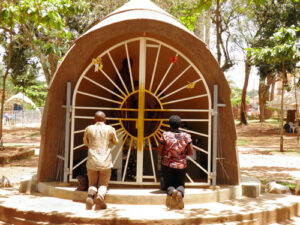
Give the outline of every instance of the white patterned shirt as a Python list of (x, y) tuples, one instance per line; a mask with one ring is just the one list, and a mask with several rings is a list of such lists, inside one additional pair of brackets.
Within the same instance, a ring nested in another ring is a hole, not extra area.
[(88, 126), (85, 130), (84, 137), (84, 143), (88, 148), (88, 157), (86, 167), (91, 170), (106, 170), (113, 167), (112, 162), (111, 149), (113, 146), (118, 144), (118, 139), (114, 128), (109, 125), (107, 125), (103, 122), (98, 122), (93, 125)]

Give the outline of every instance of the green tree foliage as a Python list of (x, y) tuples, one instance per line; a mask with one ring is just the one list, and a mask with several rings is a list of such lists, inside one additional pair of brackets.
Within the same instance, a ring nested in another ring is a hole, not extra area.
[[(253, 22), (256, 27), (258, 32), (253, 38), (250, 47), (254, 49), (261, 48), (268, 46), (272, 47), (276, 44), (274, 42), (274, 38), (275, 37), (271, 38), (274, 34), (281, 27), (285, 27), (298, 26), (300, 21), (300, 7), (299, 0), (295, 0), (279, 1), (266, 0), (265, 4), (253, 7), (253, 11), (250, 18)], [(281, 70), (278, 64), (270, 63), (266, 62), (262, 57), (264, 57), (263, 55), (253, 59), (254, 64), (257, 66), (261, 77), (266, 78), (269, 74), (276, 73), (276, 71)]]
[(44, 107), (48, 91), (46, 82), (36, 80), (33, 85), (28, 86), (25, 88), (21, 86), (16, 86), (14, 90), (15, 90), (16, 94), (18, 92), (22, 92), (34, 102), (37, 107)]
[[(251, 48), (247, 49), (250, 57), (251, 55), (252, 64), (259, 66), (266, 65), (271, 67), (281, 72), (284, 66), (286, 70), (291, 71), (295, 69), (297, 63), (300, 59), (300, 53), (296, 46), (296, 31), (300, 31), (300, 27), (298, 28), (293, 26), (289, 28), (281, 27), (278, 31), (274, 33), (269, 42), (269, 46), (258, 48)], [(285, 77), (282, 79), (286, 79)]]
[(231, 88), (231, 101), (232, 107), (235, 107), (240, 105), (242, 93), (242, 89), (237, 87), (238, 86), (233, 86), (229, 87)]
[(18, 1), (7, 1), (1, 2), (0, 9), (0, 18), (3, 24), (8, 22), (12, 12), (14, 13), (14, 17), (15, 27), (14, 31), (17, 35), (18, 40), (22, 42), (23, 45), (31, 48), (32, 54), (38, 58), (41, 64), (47, 83), (49, 83), (57, 67), (60, 58), (65, 54), (71, 43), (77, 36), (72, 34), (77, 32), (74, 32), (67, 26), (70, 17), (84, 12), (89, 6), (86, 2), (81, 0), (77, 1), (65, 0), (22, 0)]
[(287, 86), (287, 71), (292, 71), (296, 68), (296, 64), (300, 61), (300, 52), (296, 46), (296, 32), (300, 30), (300, 28), (296, 28), (293, 26), (289, 28), (282, 27), (276, 32), (273, 35), (270, 39), (269, 46), (261, 48), (256, 48), (248, 49), (249, 53), (250, 54), (254, 64), (259, 65), (263, 64), (270, 65), (270, 67), (277, 69), (279, 74), (278, 79), (282, 80), (281, 101), (281, 109), (280, 130), (281, 128), (280, 137), (280, 151), (283, 152), (283, 99), (285, 87)]
[[(56, 0), (48, 1), (41, 0), (37, 1), (29, 0), (24, 0), (20, 1), (0, 2), (0, 18), (3, 24), (8, 22), (12, 11), (14, 12), (14, 17), (15, 25), (14, 33), (17, 37), (14, 41), (12, 69), (10, 81), (16, 86), (16, 90), (26, 90), (36, 84), (37, 75), (40, 71), (36, 62), (40, 63), (47, 83), (49, 83), (53, 74), (58, 66), (59, 61), (64, 55), (74, 39), (78, 37), (92, 26), (98, 22), (104, 17), (127, 2), (129, 0), (101, 1), (88, 0), (82, 1)], [(156, 3), (175, 14), (178, 10), (174, 9), (182, 0), (173, 1), (169, 0), (164, 1), (156, 0)], [(8, 30), (3, 25), (1, 29)]]
[(16, 20), (17, 16), (15, 18), (15, 12), (14, 8), (12, 4), (8, 3), (7, 5), (7, 9), (3, 11), (6, 13), (3, 13), (2, 8), (2, 3), (0, 6), (1, 13), (0, 14), (0, 28), (3, 30), (4, 34), (1, 39), (4, 38), (2, 39), (6, 40), (7, 37), (7, 41), (5, 41), (5, 44), (7, 51), (7, 59), (5, 62), (6, 66), (4, 74), (2, 74), (2, 94), (1, 103), (0, 124), (0, 148), (3, 149), (3, 142), (2, 138), (3, 134), (3, 120), (4, 106), (6, 95), (6, 82), (8, 77), (12, 59), (13, 43), (15, 34), (14, 29), (14, 28), (16, 24)]
[(300, 20), (299, 13), (300, 15), (300, 7), (299, 0), (295, 0), (279, 1), (274, 2), (273, 0), (266, 0), (265, 4), (257, 7), (253, 7), (253, 10), (250, 17), (257, 28), (259, 32), (258, 32), (253, 41), (253, 45), (251, 47), (257, 48), (259, 47), (263, 47), (270, 44), (271, 41), (270, 38), (274, 33), (277, 30), (281, 27), (289, 27), (293, 25), (296, 26), (299, 24)]
[[(239, 29), (240, 38), (235, 35), (236, 43), (243, 43), (239, 40), (245, 40), (247, 44), (248, 48), (258, 48), (272, 45), (271, 37), (279, 27), (287, 27), (299, 24), (300, 7), (299, 0), (275, 1), (271, 0), (267, 0), (262, 4), (251, 4), (247, 11), (245, 19), (240, 19), (237, 23), (241, 25)], [(276, 76), (277, 72), (281, 68), (276, 64), (268, 64), (264, 62), (255, 64), (258, 69), (260, 78), (259, 89), (260, 122), (264, 122), (264, 112), (265, 104), (269, 97), (270, 88), (275, 82), (277, 78)]]
[[(190, 30), (194, 30), (195, 28), (195, 24), (197, 20), (197, 17), (205, 10), (210, 10), (214, 1), (212, 0), (198, 0), (200, 1), (195, 1), (192, 7), (189, 5), (185, 3), (182, 3), (178, 8), (181, 12), (183, 14), (180, 18), (181, 22)], [(220, 0), (216, 0), (218, 1)]]
[(12, 58), (14, 59), (11, 64), (11, 69), (10, 76), (8, 80), (14, 85), (14, 91), (13, 89), (14, 94), (21, 92), (31, 99), (36, 105), (36, 106), (40, 107), (44, 106), (47, 95), (47, 87), (46, 83), (38, 80), (40, 69), (37, 59), (32, 57), (30, 49), (28, 46), (24, 46), (19, 42), (14, 44), (15, 48), (13, 49)]
[(38, 61), (31, 57), (31, 54), (30, 49), (28, 46), (24, 46), (18, 41), (14, 41), (14, 46), (12, 54), (13, 62), (12, 60), (11, 66), (10, 79), (16, 87), (22, 86), (23, 87), (27, 87), (32, 85), (36, 82), (38, 75), (39, 72)]
[[(86, 2), (90, 4), (90, 12), (81, 14), (80, 16), (73, 16), (69, 21), (69, 26), (76, 30), (80, 31), (82, 33), (86, 31), (110, 13), (117, 9), (129, 1), (130, 0), (86, 0)], [(184, 11), (182, 11), (182, 7), (191, 7), (196, 4), (197, 0), (151, 0), (156, 4), (163, 9), (178, 19), (182, 16), (184, 16)]]
[(194, 30), (199, 15), (205, 12), (209, 12), (209, 14), (211, 21), (214, 26), (215, 39), (216, 58), (221, 67), (224, 72), (234, 65), (231, 54), (230, 44), (229, 44), (232, 40), (232, 33), (233, 21), (237, 20), (237, 16), (245, 11), (241, 9), (247, 5), (245, 1), (241, 1), (217, 0), (199, 0), (191, 7), (183, 3), (180, 8), (179, 8), (184, 15), (180, 17), (181, 22), (190, 30)]
[(196, 4), (197, 0), (151, 0), (160, 7), (165, 10), (172, 15), (178, 19), (179, 19), (187, 13), (185, 10), (187, 8), (191, 8)]

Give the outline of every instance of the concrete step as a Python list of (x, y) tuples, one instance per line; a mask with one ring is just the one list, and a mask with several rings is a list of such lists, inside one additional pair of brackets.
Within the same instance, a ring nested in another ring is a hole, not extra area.
[(107, 210), (86, 210), (84, 203), (71, 200), (52, 197), (46, 197), (39, 194), (20, 194), (17, 190), (11, 189), (0, 189), (0, 220), (12, 224), (112, 224), (116, 225), (123, 224), (137, 225), (152, 224), (238, 224), (240, 225), (280, 223), (299, 215), (300, 207), (300, 196), (295, 196), (268, 194), (264, 194), (257, 198), (245, 198), (211, 203), (193, 204), (185, 204), (184, 210), (169, 210), (163, 205), (140, 205), (118, 204), (108, 204)]
[(214, 223), (210, 225), (259, 225), (259, 222), (255, 219), (254, 220), (250, 220), (236, 221), (230, 222), (218, 223)]
[(276, 223), (271, 224), (273, 225), (299, 225), (300, 223), (300, 218), (298, 215), (297, 217), (293, 217), (284, 221), (285, 222)]
[[(106, 195), (106, 202), (113, 204), (122, 204), (145, 205), (161, 205), (165, 204), (166, 198), (166, 193), (158, 188), (130, 188), (110, 187)], [(222, 186), (214, 189), (208, 188), (186, 188), (185, 199), (185, 204), (193, 204), (202, 203), (217, 202), (236, 199), (241, 197), (241, 186)], [(46, 196), (55, 197), (64, 199), (68, 199), (76, 201), (84, 202), (87, 197), (87, 192), (76, 191), (76, 187), (70, 185), (70, 183), (46, 182), (38, 182), (38, 192)]]

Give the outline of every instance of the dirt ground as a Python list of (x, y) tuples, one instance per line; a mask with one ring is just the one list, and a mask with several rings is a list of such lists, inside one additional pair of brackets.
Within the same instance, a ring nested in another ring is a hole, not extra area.
[(35, 149), (35, 155), (26, 158), (21, 160), (17, 160), (7, 164), (0, 164), (0, 176), (7, 176), (11, 183), (12, 183), (17, 187), (22, 179), (27, 179), (37, 173), (40, 139), (40, 127), (17, 127), (11, 126), (9, 127), (4, 127), (3, 134), (3, 141), (6, 148), (0, 152), (0, 156), (9, 154), (10, 153), (12, 154), (16, 151), (12, 149), (18, 148), (29, 149), (27, 148)]
[[(261, 124), (257, 122), (253, 122), (246, 126), (237, 125), (236, 128), (238, 139), (237, 145), (240, 147), (245, 147), (257, 150), (262, 150), (265, 152), (270, 151), (274, 151), (279, 150), (279, 137), (280, 131), (278, 127), (272, 124), (265, 123)], [(295, 151), (300, 153), (300, 145), (297, 139), (297, 134), (288, 133), (284, 135), (284, 151)]]
[(236, 126), (238, 138), (237, 142), (241, 173), (242, 175), (246, 175), (258, 178), (264, 184), (270, 181), (274, 180), (278, 182), (293, 183), (300, 179), (300, 145), (297, 139), (297, 134), (284, 134), (284, 153), (279, 153), (280, 139), (280, 132), (278, 127), (270, 124), (265, 123), (262, 125), (259, 123), (251, 123), (246, 126)]
[[(241, 174), (256, 177), (265, 183), (271, 180), (282, 181), (293, 183), (298, 179), (300, 181), (300, 144), (298, 143), (296, 134), (289, 134), (284, 136), (284, 145), (285, 153), (279, 153), (279, 129), (273, 125), (265, 123), (262, 127), (260, 123), (251, 123), (247, 126), (236, 126), (238, 138), (237, 143)], [(16, 127), (5, 127), (3, 139), (5, 145), (10, 147), (15, 146), (27, 148), (34, 148), (36, 151), (36, 155), (22, 160), (18, 160), (8, 164), (0, 164), (0, 176), (4, 175), (8, 177), (12, 183), (18, 185), (20, 180), (37, 173), (39, 146), (40, 138), (39, 127), (33, 127), (22, 128)]]

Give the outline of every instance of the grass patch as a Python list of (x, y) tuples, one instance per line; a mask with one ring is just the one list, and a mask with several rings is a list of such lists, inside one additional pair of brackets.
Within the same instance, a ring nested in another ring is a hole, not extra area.
[(4, 147), (13, 147), (11, 148), (18, 147), (22, 147), (26, 148), (30, 147), (28, 148), (32, 147), (36, 147), (36, 145), (31, 143), (4, 143), (4, 145), (3, 143)]
[(26, 135), (28, 137), (40, 137), (40, 132), (33, 132)]
[[(280, 120), (277, 118), (270, 118), (268, 119), (264, 119), (266, 120), (262, 123), (265, 124), (266, 124), (274, 126), (279, 127), (280, 124)], [(251, 124), (251, 123), (254, 124), (260, 123), (260, 120), (257, 118), (251, 118), (250, 120), (250, 118), (246, 121)]]
[(270, 118), (265, 120), (266, 123), (276, 127), (279, 127), (280, 125), (280, 120), (279, 120), (276, 118)]
[[(283, 154), (284, 152), (284, 154), (294, 156), (300, 156), (300, 152), (295, 151), (293, 150), (288, 149), (284, 150)], [(282, 152), (279, 151), (281, 150), (273, 150), (269, 152), (276, 154), (281, 154)]]
[(249, 123), (260, 123), (259, 119), (250, 119), (246, 121)]
[(277, 182), (277, 183), (290, 188), (291, 190), (295, 190), (296, 188), (296, 184), (285, 182)]
[(240, 120), (236, 119), (234, 121), (235, 125), (236, 125), (240, 124)]
[(4, 143), (4, 147), (25, 147), (29, 146), (25, 144), (24, 146), (24, 144), (14, 143)]
[[(270, 118), (268, 119), (264, 119), (266, 120), (262, 123), (264, 124), (273, 125), (271, 126), (279, 127), (280, 123), (280, 120), (277, 118)], [(259, 118), (255, 117), (248, 117), (247, 122), (250, 124), (255, 124), (260, 123), (260, 122)], [(236, 126), (237, 125), (241, 122), (240, 121), (238, 118), (234, 120)]]
[(250, 144), (250, 141), (248, 140), (241, 139), (237, 139), (236, 144), (239, 146), (246, 146)]
[(23, 156), (25, 157), (15, 159), (15, 161), (18, 161), (31, 159), (35, 156), (33, 155), (29, 155), (27, 156)]

